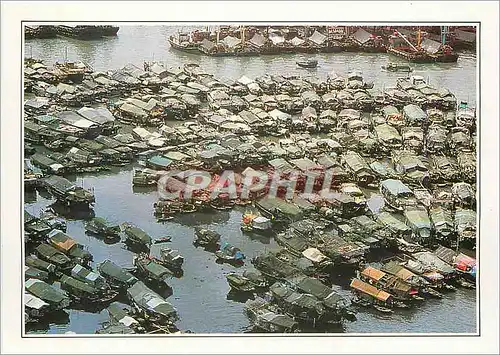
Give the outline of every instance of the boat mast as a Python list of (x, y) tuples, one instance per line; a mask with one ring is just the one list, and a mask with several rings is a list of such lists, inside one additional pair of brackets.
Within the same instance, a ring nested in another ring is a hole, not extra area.
[(446, 44), (446, 39), (448, 32), (448, 26), (441, 26), (441, 44), (444, 45)]
[(409, 45), (409, 46), (417, 52), (420, 51), (405, 37), (407, 36), (405, 36), (398, 31), (395, 32)]

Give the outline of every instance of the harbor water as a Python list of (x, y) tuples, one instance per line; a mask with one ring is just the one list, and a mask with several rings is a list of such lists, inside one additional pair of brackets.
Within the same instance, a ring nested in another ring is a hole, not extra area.
[[(170, 235), (172, 239), (168, 246), (178, 250), (185, 257), (183, 277), (168, 280), (173, 292), (168, 298), (178, 311), (181, 320), (177, 324), (180, 329), (200, 333), (240, 333), (248, 330), (249, 322), (243, 311), (245, 300), (231, 298), (225, 275), (235, 270), (233, 266), (216, 263), (214, 255), (194, 246), (194, 227), (201, 226), (215, 230), (222, 235), (222, 239), (240, 248), (247, 257), (246, 268), (252, 257), (265, 250), (277, 247), (273, 239), (249, 236), (240, 230), (241, 218), (244, 209), (188, 214), (159, 224), (153, 215), (153, 205), (159, 198), (155, 189), (137, 189), (132, 187), (132, 165), (122, 168), (115, 168), (108, 172), (67, 178), (81, 186), (94, 189), (96, 200), (94, 214), (115, 223), (130, 222), (142, 228), (154, 238)], [(244, 57), (221, 57), (217, 58), (178, 52), (169, 47), (167, 37), (177, 31), (177, 26), (121, 26), (117, 37), (93, 41), (82, 41), (66, 38), (28, 40), (25, 44), (25, 55), (44, 60), (47, 65), (64, 60), (67, 52), (67, 60), (82, 60), (99, 72), (121, 67), (129, 63), (142, 67), (144, 61), (160, 61), (169, 66), (180, 66), (189, 62), (198, 63), (203, 69), (217, 77), (237, 79), (243, 75), (253, 78), (266, 73), (279, 74), (313, 75), (324, 79), (333, 69), (341, 75), (350, 70), (361, 70), (365, 80), (374, 81), (377, 88), (394, 86), (397, 77), (402, 74), (381, 71), (381, 66), (400, 59), (384, 54), (346, 53)], [(330, 332), (366, 333), (476, 333), (476, 290), (459, 289), (440, 300), (428, 300), (422, 305), (410, 310), (403, 310), (387, 315), (368, 310), (361, 310), (357, 315), (357, 321), (345, 324), (344, 329), (331, 329)], [(474, 52), (462, 53), (457, 63), (413, 64), (415, 74), (424, 76), (433, 86), (446, 87), (462, 100), (474, 105), (476, 100), (476, 60)], [(132, 267), (133, 255), (120, 243), (109, 245), (85, 233), (82, 220), (69, 220), (67, 232), (94, 255), (93, 266), (108, 258), (120, 266)], [(95, 313), (71, 310), (68, 318), (54, 320), (49, 324), (39, 324), (33, 329), (27, 329), (29, 333), (62, 333), (70, 331), (80, 334), (93, 334), (108, 317), (106, 311)], [(41, 191), (25, 193), (25, 209), (38, 217), (42, 209), (54, 202), (50, 195)], [(310, 70), (297, 68), (295, 62), (304, 57), (318, 59), (318, 68)], [(345, 296), (350, 295), (343, 281), (333, 286)], [(373, 195), (372, 201), (375, 206), (380, 202), (379, 196)], [(153, 245), (152, 254), (157, 250), (158, 245)]]

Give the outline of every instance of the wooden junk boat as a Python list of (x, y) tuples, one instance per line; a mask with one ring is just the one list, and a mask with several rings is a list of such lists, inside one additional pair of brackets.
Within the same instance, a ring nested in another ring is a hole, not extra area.
[(228, 283), (231, 288), (231, 290), (238, 292), (254, 292), (256, 288), (255, 284), (252, 282), (247, 278), (241, 275), (235, 273), (231, 273), (226, 275), (226, 279)]
[(47, 178), (43, 179), (43, 184), (48, 191), (56, 197), (56, 199), (64, 203), (70, 207), (85, 207), (87, 208), (95, 202), (95, 198), (93, 193), (81, 187), (77, 186), (66, 179), (56, 175), (54, 175)]
[(372, 307), (383, 313), (393, 313), (392, 306), (393, 296), (390, 294), (356, 278), (351, 281), (350, 286), (353, 290), (354, 296), (352, 303), (362, 306), (367, 307)]
[(138, 169), (134, 169), (133, 174), (133, 181), (132, 179), (133, 186), (156, 186), (158, 182), (158, 180), (160, 176), (158, 171), (148, 168), (136, 168)]
[(261, 234), (269, 234), (272, 230), (272, 225), (270, 219), (260, 215), (252, 213), (245, 213), (242, 217), (242, 224), (241, 229), (246, 232), (253, 232)]
[(162, 297), (150, 289), (142, 282), (138, 281), (131, 286), (127, 291), (127, 295), (131, 302), (137, 309), (141, 310), (144, 315), (147, 316), (149, 323), (156, 323), (164, 325), (169, 325), (173, 326), (173, 324), (178, 318), (176, 309)]
[(65, 36), (85, 40), (99, 39), (104, 36), (114, 36), (118, 33), (119, 27), (110, 25), (60, 25), (56, 27), (58, 35)]
[(301, 323), (309, 324), (315, 327), (323, 323), (329, 323), (329, 321), (334, 319), (336, 315), (331, 309), (326, 309), (324, 304), (314, 295), (306, 293), (297, 292), (292, 288), (284, 283), (278, 282), (269, 287), (273, 298), (273, 299), (284, 312), (300, 322)]
[(414, 273), (403, 266), (395, 260), (391, 260), (382, 265), (381, 270), (389, 274), (393, 275), (397, 277), (401, 280), (409, 284), (413, 287), (419, 289), (419, 295), (426, 297), (441, 298), (444, 296), (442, 294), (432, 288), (430, 283), (422, 277)]
[(180, 270), (182, 267), (184, 261), (184, 257), (180, 254), (178, 250), (170, 249), (172, 248), (164, 247), (166, 248), (161, 248), (160, 251), (161, 263), (167, 267), (172, 269), (175, 270)]
[(28, 318), (34, 322), (38, 319), (50, 313), (50, 307), (48, 303), (33, 295), (29, 293), (25, 292), (24, 293), (25, 312), (28, 316)]
[(69, 62), (67, 61), (62, 63), (56, 62), (55, 65), (55, 74), (62, 79), (66, 79), (71, 81), (75, 83), (81, 83), (83, 80), (85, 75), (89, 70), (87, 65), (80, 61), (74, 62)]
[(106, 241), (113, 241), (120, 240), (120, 236), (121, 230), (119, 225), (113, 225), (103, 218), (99, 217), (95, 217), (85, 223), (85, 229), (86, 231), (96, 235), (103, 236)]
[(262, 290), (268, 287), (269, 284), (265, 277), (256, 269), (249, 269), (244, 271), (242, 275), (235, 273), (226, 274), (226, 278), (232, 290), (238, 292), (252, 292)]
[[(462, 253), (457, 252), (451, 249), (447, 248), (443, 246), (439, 246), (434, 252), (434, 254), (449, 265), (453, 267), (459, 275), (464, 279), (475, 283), (476, 279), (477, 266), (475, 259)], [(471, 287), (461, 282), (464, 286)]]
[(195, 231), (195, 236), (196, 238), (194, 244), (199, 245), (205, 247), (217, 247), (218, 244), (220, 240), (221, 235), (218, 233), (214, 231), (202, 228), (196, 228)]
[(88, 251), (84, 249), (85, 247), (77, 242), (72, 238), (68, 235), (60, 230), (54, 229), (47, 235), (48, 242), (52, 247), (58, 251), (63, 253), (67, 256), (74, 262), (79, 263), (83, 265), (87, 265), (93, 261), (93, 255)]
[(244, 262), (245, 256), (241, 251), (239, 248), (235, 247), (230, 244), (226, 242), (215, 252), (216, 257), (218, 261), (231, 263), (238, 264), (243, 264)]
[(168, 39), (170, 46), (174, 49), (186, 52), (198, 52), (199, 50), (199, 43), (195, 42), (191, 39), (189, 34), (187, 33), (178, 32), (177, 35), (171, 35)]
[(138, 227), (133, 225), (129, 223), (123, 223), (121, 226), (122, 231), (125, 233), (126, 239), (125, 243), (129, 245), (130, 247), (140, 249), (144, 249), (149, 250), (152, 244), (152, 238), (143, 230)]
[(60, 290), (56, 289), (47, 283), (43, 281), (36, 279), (28, 279), (25, 283), (25, 287), (26, 291), (40, 299), (45, 302), (48, 303), (51, 310), (61, 310), (68, 307), (70, 304), (70, 300), (64, 292)]
[(388, 274), (371, 266), (369, 266), (362, 270), (359, 276), (361, 280), (377, 287), (383, 290), (389, 291), (393, 296), (394, 300), (393, 302), (395, 306), (405, 308), (412, 301), (421, 301), (424, 299), (418, 296), (419, 290), (413, 287), (409, 284), (403, 281), (396, 276)]
[(68, 292), (73, 300), (79, 303), (84, 304), (84, 303), (93, 306), (99, 304), (105, 303), (111, 301), (119, 294), (115, 291), (111, 291), (107, 292), (102, 290), (97, 289), (88, 283), (84, 282), (70, 276), (62, 275), (60, 279), (61, 289), (62, 289)]
[(245, 304), (245, 310), (250, 320), (255, 327), (270, 333), (293, 333), (299, 331), (297, 322), (287, 315), (277, 313), (272, 307), (271, 305), (262, 299), (257, 299), (255, 300), (248, 300)]
[(139, 280), (136, 277), (121, 267), (115, 264), (109, 260), (105, 260), (97, 266), (97, 269), (102, 276), (106, 279), (112, 288), (117, 289), (125, 289), (131, 286)]
[(172, 272), (168, 269), (162, 265), (156, 260), (145, 253), (142, 253), (135, 257), (134, 258), (134, 264), (136, 267), (138, 273), (144, 275), (148, 281), (153, 283), (157, 286), (161, 288), (165, 287), (169, 287), (166, 280), (172, 276)]

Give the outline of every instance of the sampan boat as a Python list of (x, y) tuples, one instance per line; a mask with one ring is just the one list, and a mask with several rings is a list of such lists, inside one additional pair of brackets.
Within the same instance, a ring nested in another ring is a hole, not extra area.
[(316, 68), (318, 64), (318, 61), (316, 60), (308, 59), (310, 60), (305, 60), (297, 61), (296, 63), (299, 67), (304, 68)]

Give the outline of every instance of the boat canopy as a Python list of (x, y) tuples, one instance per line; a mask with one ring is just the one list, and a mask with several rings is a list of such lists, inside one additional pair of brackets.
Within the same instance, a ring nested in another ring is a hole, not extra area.
[(129, 316), (125, 307), (126, 306), (116, 302), (111, 303), (107, 309), (107, 310), (109, 314), (110, 318), (121, 324), (122, 324), (127, 327), (138, 324), (138, 321), (133, 318), (134, 317)]
[(302, 252), (302, 255), (308, 259), (316, 263), (320, 263), (324, 261), (330, 259), (322, 253), (317, 249), (312, 247), (307, 249)]
[(377, 220), (394, 231), (400, 232), (403, 233), (407, 233), (411, 231), (409, 227), (404, 223), (392, 215), (391, 213), (387, 212), (382, 212), (377, 216)]
[(327, 37), (327, 36), (317, 31), (316, 31), (307, 39), (317, 45), (321, 45), (326, 41)]
[(427, 117), (426, 113), (418, 106), (414, 104), (411, 104), (404, 106), (403, 111), (407, 117), (411, 124), (412, 123), (419, 123), (424, 121)]
[(127, 225), (124, 229), (125, 229), (125, 232), (128, 236), (145, 244), (150, 244), (152, 240), (151, 239), (151, 238), (146, 232), (139, 228), (135, 226), (131, 225)]
[(406, 218), (409, 224), (413, 226), (418, 229), (426, 229), (430, 231), (431, 229), (431, 222), (427, 212), (425, 209), (415, 208), (411, 208), (413, 209), (409, 209), (405, 210), (404, 215)]
[(396, 141), (400, 142), (402, 139), (399, 133), (396, 128), (391, 125), (387, 124), (382, 124), (375, 127), (375, 131), (377, 135), (377, 137), (383, 141)]
[(106, 276), (129, 285), (131, 285), (139, 280), (130, 273), (119, 266), (115, 264), (110, 260), (106, 260), (99, 264), (98, 269), (100, 273)]
[(421, 47), (425, 50), (430, 54), (436, 54), (439, 50), (441, 48), (441, 44), (440, 43), (429, 38), (424, 38), (421, 43)]
[(40, 310), (44, 307), (48, 306), (50, 305), (41, 299), (29, 293), (25, 292), (24, 295), (24, 301), (25, 307), (32, 309)]
[(386, 274), (386, 273), (370, 266), (369, 266), (362, 271), (361, 274), (362, 275), (366, 277), (375, 281), (379, 281), (380, 280), (387, 275)]
[(60, 279), (60, 282), (63, 287), (65, 286), (69, 287), (74, 290), (76, 290), (92, 295), (98, 293), (97, 289), (96, 289), (90, 285), (82, 281), (76, 279), (72, 277), (66, 275), (62, 275)]
[(269, 36), (269, 38), (274, 45), (278, 45), (286, 42), (284, 37), (279, 35), (279, 34), (274, 33), (270, 33)]
[(364, 293), (384, 302), (388, 300), (392, 295), (384, 291), (380, 290), (373, 286), (358, 279), (353, 279), (351, 282), (350, 287), (354, 288), (356, 290)]
[(145, 269), (152, 275), (156, 278), (161, 278), (167, 275), (171, 275), (171, 273), (168, 269), (152, 260), (147, 261), (147, 259), (144, 263), (145, 265)]
[(306, 157), (307, 158), (302, 158), (290, 160), (289, 162), (298, 169), (304, 172), (310, 171), (317, 170), (321, 169), (321, 167), (310, 159)]
[(216, 48), (216, 44), (214, 42), (210, 41), (207, 39), (203, 39), (200, 44), (200, 47), (208, 52), (210, 52), (214, 49)]
[(79, 264), (75, 265), (71, 271), (71, 276), (81, 280), (85, 282), (87, 282), (95, 286), (99, 286), (103, 284), (105, 284), (105, 280), (102, 277), (102, 276), (97, 273), (92, 271), (85, 268), (82, 265)]
[(305, 43), (305, 40), (302, 39), (297, 37), (295, 37), (289, 42), (294, 46), (296, 46), (294, 47), (300, 46)]
[(96, 123), (93, 122), (87, 119), (75, 112), (71, 111), (64, 111), (56, 114), (56, 115), (61, 121), (70, 125), (73, 126), (84, 129), (88, 129), (88, 128), (96, 126)]
[(266, 38), (262, 35), (258, 33), (255, 33), (253, 37), (249, 40), (250, 43), (256, 47), (260, 48), (260, 47), (264, 46), (266, 42)]
[(46, 302), (54, 304), (58, 304), (66, 300), (67, 300), (67, 296), (61, 291), (54, 288), (50, 285), (40, 280), (36, 279), (28, 279), (25, 283), (25, 287), (27, 291), (37, 297)]
[(160, 296), (146, 286), (142, 281), (137, 281), (134, 285), (130, 287), (127, 291), (128, 296), (140, 307), (146, 310), (169, 318), (176, 317), (177, 313), (174, 307)]
[(372, 35), (368, 32), (365, 30), (361, 28), (360, 28), (352, 35), (355, 40), (362, 45), (369, 41), (372, 37)]
[(116, 121), (113, 115), (108, 109), (103, 107), (99, 108), (83, 107), (77, 111), (81, 116), (97, 124), (103, 124)]
[(327, 286), (317, 279), (315, 278), (303, 275), (298, 275), (287, 278), (287, 281), (296, 287), (300, 290), (305, 293), (311, 294), (321, 300), (325, 299), (331, 295), (334, 290)]
[(445, 262), (451, 265), (452, 265), (456, 257), (457, 253), (453, 250), (449, 248), (443, 246), (439, 246), (434, 252), (435, 255)]
[(283, 328), (291, 330), (297, 327), (297, 323), (293, 319), (286, 315), (273, 313), (274, 312), (268, 312), (261, 315), (258, 315), (257, 318), (259, 318), (266, 322), (277, 326)]
[(416, 258), (420, 262), (427, 268), (432, 268), (441, 273), (446, 274), (452, 274), (455, 272), (453, 268), (439, 258), (431, 252), (427, 251), (415, 253), (414, 252), (413, 257)]
[(399, 180), (392, 179), (388, 179), (381, 182), (380, 185), (392, 195), (395, 196), (409, 196), (413, 195), (412, 191), (402, 182)]
[(345, 162), (354, 172), (358, 173), (363, 171), (370, 172), (371, 172), (371, 170), (369, 166), (363, 158), (356, 152), (352, 151), (348, 151), (342, 155), (342, 158)]
[(418, 276), (395, 261), (390, 261), (390, 262), (384, 265), (383, 268), (386, 271), (398, 277), (404, 281), (412, 282), (418, 278)]
[(76, 241), (60, 230), (54, 229), (48, 234), (48, 238), (49, 242), (55, 246), (57, 248), (65, 252), (67, 252), (71, 250), (71, 248), (77, 244)]
[(221, 41), (229, 48), (234, 48), (240, 44), (242, 43), (241, 39), (231, 36), (227, 36)]

